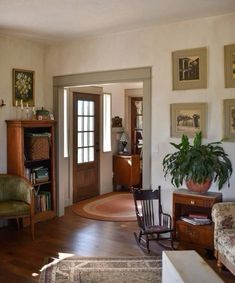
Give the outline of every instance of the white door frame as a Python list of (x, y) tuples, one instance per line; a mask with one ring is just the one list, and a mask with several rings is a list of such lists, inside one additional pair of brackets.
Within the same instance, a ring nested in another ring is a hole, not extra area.
[[(151, 67), (143, 67), (141, 68), (125, 69), (121, 70), (105, 71), (78, 74), (58, 76), (53, 77), (53, 109), (56, 120), (63, 115), (60, 108), (59, 101), (59, 95), (64, 92), (60, 91), (66, 87), (70, 87), (110, 83), (139, 82), (143, 82), (143, 142), (143, 188), (150, 188), (151, 184)], [(65, 200), (65, 188), (61, 184), (59, 177), (61, 174), (60, 166), (61, 160), (61, 156), (58, 143), (57, 144), (57, 205), (58, 203), (57, 214), (60, 216), (64, 214)], [(60, 122), (56, 131), (57, 142), (59, 140), (59, 134)]]

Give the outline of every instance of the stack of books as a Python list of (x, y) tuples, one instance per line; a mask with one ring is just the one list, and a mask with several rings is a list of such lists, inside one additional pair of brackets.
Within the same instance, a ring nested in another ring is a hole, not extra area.
[(208, 218), (208, 215), (204, 214), (190, 214), (187, 216), (181, 216), (181, 218), (180, 219), (184, 221), (193, 225), (207, 225), (211, 224), (212, 220)]

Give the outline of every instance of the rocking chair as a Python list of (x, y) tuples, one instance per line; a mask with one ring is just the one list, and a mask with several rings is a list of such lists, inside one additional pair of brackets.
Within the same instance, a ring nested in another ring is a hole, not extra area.
[[(172, 227), (172, 220), (170, 214), (163, 213), (161, 203), (161, 187), (159, 186), (157, 190), (154, 191), (150, 190), (134, 189), (133, 194), (135, 205), (136, 212), (138, 223), (140, 230), (138, 236), (135, 232), (134, 235), (138, 244), (142, 248), (147, 249), (148, 253), (150, 253), (149, 245), (149, 241), (153, 240), (158, 241), (159, 244), (166, 247), (160, 240), (166, 239), (170, 240), (171, 244), (171, 248), (174, 249), (173, 240), (173, 233), (174, 229)], [(168, 233), (171, 235), (167, 238), (159, 237), (163, 234), (167, 234)]]

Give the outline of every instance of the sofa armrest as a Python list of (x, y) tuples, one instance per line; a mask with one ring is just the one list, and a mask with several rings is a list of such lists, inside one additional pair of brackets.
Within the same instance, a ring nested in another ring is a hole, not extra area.
[(213, 206), (212, 211), (212, 219), (215, 225), (215, 230), (235, 228), (235, 202), (220, 202), (222, 203), (217, 203)]
[(218, 245), (217, 243), (220, 236), (221, 231), (224, 229), (230, 229), (235, 228), (235, 202), (222, 202), (214, 204), (214, 205), (212, 209), (212, 219), (214, 223), (214, 246), (215, 250), (218, 250)]

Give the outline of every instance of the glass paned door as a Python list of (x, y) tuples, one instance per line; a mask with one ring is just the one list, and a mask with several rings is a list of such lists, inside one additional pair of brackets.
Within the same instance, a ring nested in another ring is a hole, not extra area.
[(99, 176), (100, 166), (99, 159), (100, 149), (99, 142), (100, 138), (99, 134), (100, 130), (100, 113), (99, 109), (100, 101), (100, 96), (96, 94), (92, 94), (73, 92), (73, 116), (74, 118), (73, 139), (73, 198), (74, 202), (91, 197), (95, 196), (99, 194)]
[(79, 99), (80, 100), (77, 100), (77, 132), (77, 163), (79, 164), (87, 162), (91, 162), (94, 161), (95, 142), (94, 139), (94, 130), (95, 132), (94, 126), (95, 112), (94, 101), (87, 101)]

